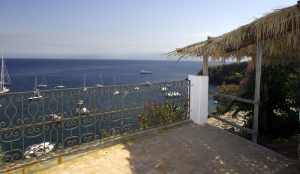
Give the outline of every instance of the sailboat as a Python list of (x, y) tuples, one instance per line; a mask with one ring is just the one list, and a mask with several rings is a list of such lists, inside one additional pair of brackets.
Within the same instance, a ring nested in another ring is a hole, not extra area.
[(79, 100), (77, 104), (76, 113), (80, 115), (88, 115), (90, 112), (86, 106), (84, 105), (84, 101), (83, 100)]
[(63, 85), (59, 85), (54, 87), (56, 89), (62, 89), (66, 87)]
[(62, 81), (61, 80), (61, 84), (57, 86), (53, 87), (56, 89), (61, 89), (66, 88), (64, 87), (66, 86), (62, 85)]
[(0, 94), (3, 94), (9, 92), (10, 90), (6, 85), (10, 83), (10, 78), (7, 70), (5, 65), (3, 56), (2, 55), (1, 65), (0, 86)]
[(142, 75), (147, 75), (152, 74), (152, 71), (145, 70), (141, 70), (140, 73)]
[(34, 87), (33, 96), (28, 98), (30, 100), (38, 100), (43, 98), (44, 97), (40, 94), (40, 90), (38, 88), (37, 81), (37, 77), (35, 77), (35, 83)]
[(83, 91), (87, 91), (86, 82), (86, 75), (84, 75), (83, 84)]
[(101, 75), (99, 75), (100, 81), (102, 83), (98, 83), (97, 82), (96, 87), (104, 87), (103, 82), (103, 76)]

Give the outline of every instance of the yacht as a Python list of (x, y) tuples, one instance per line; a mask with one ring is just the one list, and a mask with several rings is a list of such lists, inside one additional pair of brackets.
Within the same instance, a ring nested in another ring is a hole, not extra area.
[(34, 87), (33, 96), (32, 96), (27, 99), (32, 100), (38, 100), (43, 98), (44, 97), (40, 94), (40, 90), (38, 88), (37, 81), (37, 77), (35, 77), (35, 83)]
[(147, 86), (151, 86), (153, 84), (149, 81), (146, 81), (145, 84)]
[(80, 115), (88, 115), (90, 112), (84, 104), (84, 101), (83, 100), (79, 100), (77, 104), (76, 113)]
[(83, 91), (87, 91), (86, 82), (86, 75), (84, 75), (83, 84)]
[(48, 86), (46, 80), (46, 78), (42, 83), (38, 84), (38, 87), (41, 88), (47, 88)]
[(0, 94), (3, 94), (9, 92), (10, 90), (7, 86), (7, 84), (11, 83), (10, 82), (10, 78), (7, 70), (5, 65), (3, 56), (2, 55), (1, 65), (0, 86)]
[(54, 121), (61, 121), (62, 120), (62, 116), (61, 116), (57, 114), (53, 113), (48, 115), (49, 120)]
[(140, 74), (144, 75), (151, 74), (152, 74), (152, 71), (142, 70), (141, 69)]
[(96, 84), (96, 87), (104, 87), (104, 85), (100, 84)]
[(101, 87), (99, 88), (104, 87), (103, 83), (104, 85), (103, 80), (103, 76), (101, 74), (99, 75), (100, 81), (101, 83), (96, 84), (96, 87)]
[(46, 84), (39, 84), (38, 87), (43, 88), (47, 88), (49, 86)]
[(24, 157), (27, 159), (38, 157), (39, 157), (45, 154), (49, 153), (54, 150), (55, 146), (56, 145), (49, 142), (41, 142), (43, 143), (35, 144), (34, 144), (26, 148), (24, 153)]
[(58, 86), (53, 87), (56, 89), (62, 89), (66, 87), (62, 85), (58, 85)]
[(120, 92), (118, 90), (114, 92), (113, 95), (115, 96), (120, 95)]
[(182, 95), (182, 94), (176, 91), (171, 91), (169, 92), (168, 92), (164, 95), (167, 97), (172, 98), (181, 97)]
[(168, 88), (164, 86), (162, 87), (161, 88), (161, 92), (165, 92), (169, 89)]

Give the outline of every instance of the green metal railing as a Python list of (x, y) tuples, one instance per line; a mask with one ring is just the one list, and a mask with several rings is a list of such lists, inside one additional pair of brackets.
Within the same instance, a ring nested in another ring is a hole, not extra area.
[(189, 103), (189, 81), (188, 80), (177, 81), (157, 83), (149, 83), (134, 85), (124, 85), (100, 87), (53, 90), (41, 91), (40, 97), (32, 100), (33, 92), (28, 92), (10, 93), (0, 96), (0, 138), (2, 165), (46, 158), (47, 156), (71, 147), (73, 148), (86, 143), (118, 135), (128, 134), (139, 131), (188, 119)]

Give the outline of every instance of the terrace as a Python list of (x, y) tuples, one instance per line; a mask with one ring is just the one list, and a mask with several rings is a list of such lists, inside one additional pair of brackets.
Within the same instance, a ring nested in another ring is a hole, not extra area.
[[(190, 76), (188, 80), (150, 84), (110, 86), (105, 87), (42, 91), (38, 99), (32, 100), (32, 92), (18, 93), (13, 93), (1, 96), (0, 101), (1, 118), (0, 123), (0, 138), (3, 160), (1, 172), (14, 173), (147, 173), (299, 173), (293, 162), (278, 154), (256, 144), (259, 133), (260, 90), (261, 82), (261, 68), (263, 63), (274, 62), (278, 63), (295, 61), (299, 51), (298, 47), (300, 19), (299, 11), (300, 1), (297, 5), (277, 11), (227, 34), (179, 49), (173, 52), (181, 56), (193, 55), (203, 57), (203, 76)], [(250, 55), (256, 66), (255, 93), (254, 99), (249, 99), (221, 94), (213, 95), (253, 105), (253, 128), (245, 128), (227, 120), (222, 119), (218, 114), (213, 117), (244, 131), (252, 137), (253, 142), (212, 126), (208, 124), (208, 61), (209, 57), (217, 59), (235, 57), (239, 59)], [(280, 59), (288, 53), (291, 59)]]
[(189, 122), (184, 122), (179, 124), (170, 126), (166, 129), (156, 129), (137, 135), (129, 137), (115, 144), (111, 144), (107, 147), (97, 148), (80, 154), (64, 157), (64, 162), (58, 165), (56, 160), (48, 161), (26, 168), (25, 173), (45, 173), (49, 174), (54, 173), (124, 173), (128, 174), (133, 173), (241, 173), (245, 174), (250, 173), (287, 173), (296, 171), (291, 166), (292, 163), (285, 158), (278, 154), (248, 141), (240, 137), (231, 134), (227, 132), (209, 125), (200, 126)]
[[(2, 173), (96, 173), (100, 171), (106, 173), (227, 173), (273, 173), (297, 169), (293, 169), (293, 162), (278, 154), (238, 136), (207, 124), (207, 112), (204, 108), (208, 106), (208, 87), (207, 78), (192, 76), (187, 80), (148, 84), (111, 86), (103, 87), (41, 91), (42, 98), (33, 101), (27, 99), (32, 96), (32, 92), (6, 94), (1, 99), (1, 144), (3, 156)], [(202, 83), (196, 86), (195, 83)]]

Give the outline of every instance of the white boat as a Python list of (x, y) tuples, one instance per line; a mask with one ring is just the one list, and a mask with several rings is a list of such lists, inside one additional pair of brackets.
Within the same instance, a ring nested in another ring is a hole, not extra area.
[(165, 92), (169, 89), (166, 87), (161, 87), (161, 91), (164, 92)]
[(141, 74), (147, 75), (148, 74), (152, 74), (152, 71), (145, 70), (141, 70), (140, 73)]
[(43, 97), (40, 93), (40, 91), (37, 86), (37, 77), (35, 77), (35, 83), (34, 87), (33, 96), (28, 98), (30, 100), (38, 100), (43, 98)]
[(38, 87), (43, 88), (47, 88), (49, 86), (46, 84), (39, 84)]
[(56, 89), (62, 89), (66, 87), (62, 85), (58, 85), (58, 86), (53, 87)]
[(34, 144), (26, 148), (24, 154), (25, 158), (29, 159), (34, 157), (38, 157), (43, 155), (49, 153), (54, 150), (55, 146), (56, 145), (49, 142), (43, 142), (45, 143), (35, 144)]
[(114, 92), (113, 95), (115, 96), (120, 95), (120, 92), (118, 90)]
[(86, 108), (88, 107), (85, 107), (84, 102), (83, 100), (79, 100), (79, 102), (77, 104), (76, 113), (80, 115), (87, 115), (91, 112)]
[(96, 84), (96, 87), (104, 87), (104, 85), (100, 84)]
[(40, 90), (38, 89), (36, 89), (33, 93), (34, 95), (33, 96), (28, 98), (30, 100), (38, 100), (43, 98), (44, 97), (40, 94)]
[(46, 78), (42, 83), (38, 84), (38, 87), (41, 88), (47, 88), (48, 86), (46, 80)]
[(0, 94), (3, 94), (9, 92), (10, 90), (6, 85), (10, 83), (10, 78), (7, 70), (5, 65), (3, 56), (2, 55), (1, 67), (0, 88)]
[(146, 80), (145, 85), (150, 86), (153, 84), (149, 81), (147, 81)]
[(171, 98), (180, 97), (183, 95), (181, 93), (174, 91), (169, 91), (171, 92), (167, 92), (165, 95), (165, 96)]
[(99, 75), (100, 81), (100, 83), (96, 84), (96, 87), (104, 87), (103, 79), (103, 75), (101, 74)]
[(84, 75), (83, 84), (83, 91), (87, 91), (86, 82), (86, 75)]
[(51, 113), (53, 114), (49, 114), (48, 117), (51, 121), (61, 121), (62, 120), (62, 116), (58, 115), (59, 114)]

